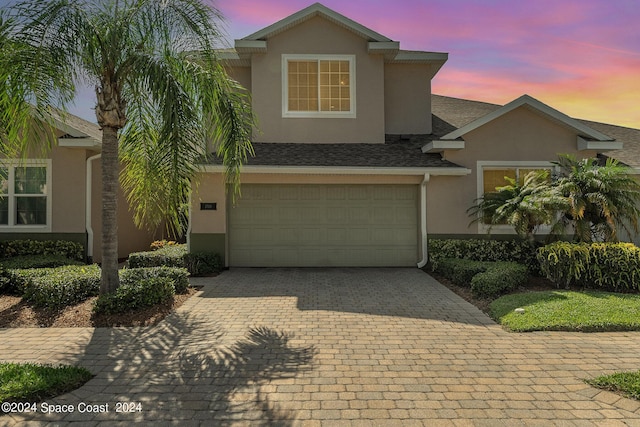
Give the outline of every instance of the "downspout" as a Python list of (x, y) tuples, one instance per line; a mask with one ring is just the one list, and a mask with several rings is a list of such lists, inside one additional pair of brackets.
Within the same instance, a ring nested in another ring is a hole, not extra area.
[(426, 215), (427, 211), (427, 185), (430, 179), (430, 174), (426, 173), (421, 184), (420, 193), (420, 200), (421, 204), (420, 209), (420, 231), (420, 235), (422, 251), (422, 259), (417, 265), (418, 268), (422, 268), (425, 267), (428, 261), (428, 252), (427, 219)]
[(101, 153), (88, 158), (86, 168), (86, 183), (85, 216), (85, 221), (87, 236), (87, 254), (88, 262), (93, 262), (93, 242), (94, 236), (91, 219), (92, 213), (92, 164), (93, 160), (100, 159)]

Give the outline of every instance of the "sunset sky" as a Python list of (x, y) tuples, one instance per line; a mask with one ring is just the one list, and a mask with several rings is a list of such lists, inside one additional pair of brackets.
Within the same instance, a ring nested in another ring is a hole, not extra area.
[[(322, 0), (324, 5), (400, 43), (401, 49), (449, 52), (449, 60), (433, 80), (433, 92), (437, 94), (503, 104), (526, 93), (573, 117), (640, 128), (640, 2), (635, 0)], [(232, 46), (233, 40), (250, 34), (312, 4), (312, 0), (216, 0), (215, 4), (226, 18), (227, 45)], [(95, 122), (95, 117), (90, 107), (94, 104), (92, 91), (84, 89), (72, 112)], [(6, 4), (8, 0), (0, 0), (0, 5)]]
[[(433, 81), (433, 92), (437, 94), (503, 104), (526, 93), (573, 117), (640, 128), (640, 3), (636, 0), (532, 0), (524, 1), (500, 0), (323, 0), (322, 4), (400, 43), (401, 49), (449, 52), (449, 59)], [(216, 4), (227, 19), (226, 29), (230, 39), (242, 38), (311, 4), (310, 0), (219, 0)]]

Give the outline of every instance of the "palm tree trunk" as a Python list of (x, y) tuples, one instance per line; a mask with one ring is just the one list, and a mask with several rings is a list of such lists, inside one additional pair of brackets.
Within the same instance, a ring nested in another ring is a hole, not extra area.
[(117, 128), (104, 126), (103, 130), (101, 163), (102, 167), (102, 267), (100, 290), (100, 294), (105, 294), (115, 292), (119, 285), (118, 270), (118, 240), (117, 217), (117, 197), (119, 185), (119, 169)]

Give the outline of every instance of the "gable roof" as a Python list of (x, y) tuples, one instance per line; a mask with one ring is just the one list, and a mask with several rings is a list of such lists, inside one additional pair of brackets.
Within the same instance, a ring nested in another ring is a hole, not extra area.
[(541, 102), (530, 96), (525, 94), (511, 102), (443, 136), (441, 139), (446, 140), (454, 140), (520, 107), (526, 107), (574, 130), (579, 135), (588, 139), (598, 141), (613, 141), (614, 139), (592, 128)]
[(62, 147), (75, 148), (73, 147), (98, 149), (101, 147), (102, 135), (100, 127), (96, 124), (92, 123), (72, 114), (59, 111), (54, 111), (52, 115), (53, 119), (53, 125), (65, 134), (58, 138), (58, 145)]
[(392, 40), (340, 14), (319, 3), (315, 3), (299, 11), (242, 39), (247, 41), (254, 40), (265, 40), (271, 37), (287, 30), (307, 20), (319, 15), (352, 32), (370, 41), (383, 42), (391, 42)]
[[(464, 127), (477, 120), (502, 108), (501, 105), (484, 102), (438, 95), (431, 95), (434, 131), (434, 137), (442, 139), (445, 135), (453, 133), (456, 129)], [(634, 168), (640, 168), (640, 129), (629, 128), (610, 124), (578, 119), (572, 119), (579, 123), (607, 136), (611, 140), (621, 141), (625, 146), (621, 149), (607, 151), (607, 156), (614, 158)]]

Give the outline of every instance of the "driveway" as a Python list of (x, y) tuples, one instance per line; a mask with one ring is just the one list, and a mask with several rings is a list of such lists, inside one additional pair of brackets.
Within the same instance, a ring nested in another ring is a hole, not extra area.
[[(17, 414), (0, 416), (0, 425), (29, 420), (54, 422), (60, 426), (75, 421), (84, 426), (145, 421), (160, 425), (334, 426), (541, 425), (640, 425), (640, 402), (589, 387), (582, 379), (620, 370), (640, 369), (640, 333), (508, 333), (428, 275), (416, 269), (233, 269), (213, 278), (194, 278), (191, 283), (204, 286), (201, 292), (157, 326), (145, 328), (81, 329), (0, 329), (0, 360), (78, 363), (97, 375), (82, 388), (46, 403), (73, 405), (74, 413), (59, 407), (61, 413), (45, 414)], [(86, 413), (87, 403), (101, 405), (96, 413)]]

